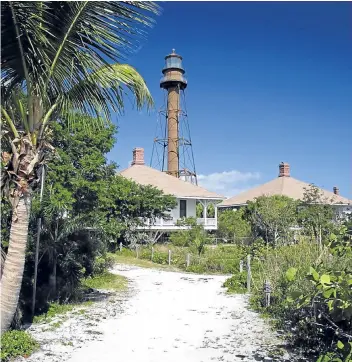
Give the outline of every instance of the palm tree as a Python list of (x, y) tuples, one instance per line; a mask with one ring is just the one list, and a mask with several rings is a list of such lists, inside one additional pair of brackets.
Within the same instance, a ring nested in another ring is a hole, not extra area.
[(123, 111), (123, 97), (127, 89), (133, 93), (137, 108), (152, 105), (152, 99), (144, 80), (135, 69), (128, 65), (119, 63), (123, 57), (133, 51), (136, 37), (144, 34), (144, 28), (153, 24), (152, 16), (158, 13), (158, 7), (154, 2), (72, 1), (20, 2), (3, 1), (1, 5), (2, 75), (1, 90), (2, 94), (1, 107), (2, 136), (3, 146), (8, 146), (8, 152), (2, 152), (1, 190), (12, 204), (12, 219), (9, 246), (1, 281), (2, 296), (1, 301), (1, 332), (8, 329), (16, 309), (21, 285), (24, 266), (32, 191), (37, 185), (41, 166), (46, 162), (46, 156), (54, 149), (50, 144), (50, 124), (63, 117), (68, 117), (74, 113), (91, 116), (98, 120), (96, 126), (105, 119), (111, 120), (112, 115)]

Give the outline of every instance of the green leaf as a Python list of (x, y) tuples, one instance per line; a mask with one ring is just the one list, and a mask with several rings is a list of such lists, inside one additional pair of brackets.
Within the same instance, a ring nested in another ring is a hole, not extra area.
[(323, 274), (320, 278), (320, 283), (323, 284), (329, 284), (331, 283), (330, 278), (330, 276), (326, 274)]
[(338, 341), (337, 344), (337, 348), (342, 349), (344, 348), (344, 343), (343, 343), (340, 341)]
[(294, 300), (299, 298), (302, 294), (302, 292), (298, 291), (294, 291), (290, 293), (290, 297)]
[(324, 298), (330, 298), (333, 293), (335, 289), (333, 288), (328, 288), (330, 289), (326, 289), (323, 293)]
[(286, 277), (288, 281), (293, 281), (295, 278), (297, 271), (297, 269), (293, 267), (289, 268), (286, 272)]
[(316, 362), (330, 362), (331, 360), (331, 358), (329, 356), (325, 355), (321, 355)]
[(319, 280), (319, 275), (316, 270), (312, 267), (310, 267), (309, 274), (312, 275), (314, 280), (317, 281)]

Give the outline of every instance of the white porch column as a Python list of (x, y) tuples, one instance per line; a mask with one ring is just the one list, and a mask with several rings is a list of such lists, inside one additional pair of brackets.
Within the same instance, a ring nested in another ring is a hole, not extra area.
[(208, 225), (207, 224), (207, 207), (208, 203), (207, 205), (207, 200), (204, 200), (204, 205), (203, 203), (204, 211), (204, 226)]
[(215, 215), (215, 224), (217, 228), (217, 218), (218, 214), (217, 203), (214, 203), (214, 208), (215, 212), (214, 217)]

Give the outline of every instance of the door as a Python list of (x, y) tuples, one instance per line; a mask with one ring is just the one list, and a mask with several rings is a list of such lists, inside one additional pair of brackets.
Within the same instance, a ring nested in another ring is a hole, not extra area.
[(180, 218), (186, 218), (187, 216), (187, 200), (180, 200)]

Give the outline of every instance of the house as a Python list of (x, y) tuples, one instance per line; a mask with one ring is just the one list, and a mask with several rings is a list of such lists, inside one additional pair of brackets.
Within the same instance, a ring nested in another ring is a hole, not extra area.
[[(302, 200), (305, 192), (305, 188), (309, 188), (310, 184), (291, 177), (289, 164), (282, 162), (279, 166), (279, 173), (278, 177), (264, 184), (239, 194), (224, 201), (217, 206), (220, 208), (229, 208), (236, 209), (247, 204), (248, 201), (254, 201), (255, 198), (264, 195), (270, 196), (275, 195), (282, 195), (287, 196), (296, 200)], [(333, 192), (321, 189), (320, 189), (324, 202), (328, 204), (333, 205), (336, 210), (336, 214), (340, 215), (347, 214), (352, 212), (352, 201), (340, 195), (338, 187), (334, 187)]]
[[(176, 225), (179, 219), (190, 217), (196, 217), (196, 207), (197, 203), (203, 204), (203, 218), (197, 218), (197, 223), (203, 225), (205, 230), (216, 230), (218, 225), (217, 214), (217, 209), (216, 205), (225, 199), (225, 197), (209, 191), (199, 186), (190, 183), (153, 168), (145, 165), (144, 158), (144, 148), (135, 148), (133, 151), (133, 160), (130, 167), (120, 172), (120, 175), (142, 185), (151, 185), (161, 190), (165, 194), (173, 195), (177, 200), (177, 205), (170, 213), (170, 219), (164, 219), (148, 220), (141, 229), (146, 230), (157, 230), (167, 232), (181, 229), (187, 227)], [(215, 207), (215, 215), (213, 218), (207, 217), (207, 206), (212, 203)]]

